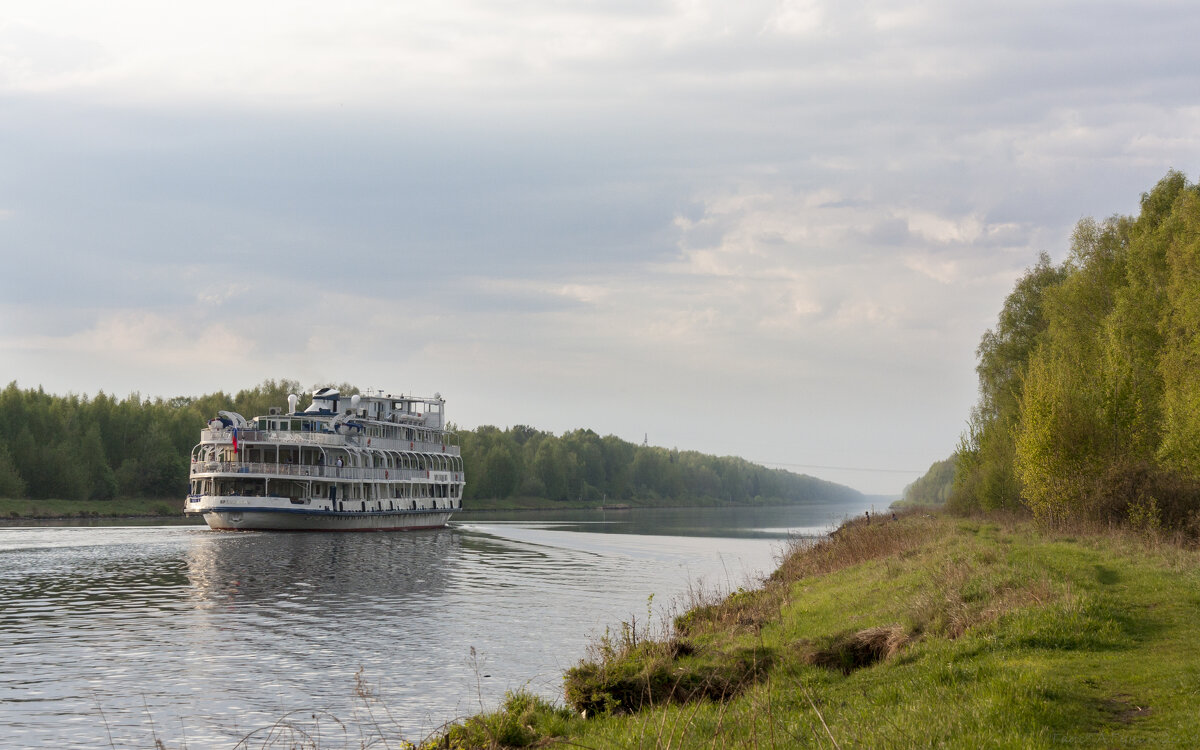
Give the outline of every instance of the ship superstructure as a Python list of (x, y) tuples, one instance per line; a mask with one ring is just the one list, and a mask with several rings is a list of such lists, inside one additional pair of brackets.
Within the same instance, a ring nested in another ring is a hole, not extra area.
[(298, 396), (289, 396), (287, 410), (275, 408), (267, 415), (248, 420), (235, 412), (223, 411), (207, 425), (191, 455), (191, 485), (184, 513), (202, 515), (211, 528), (233, 530), (403, 530), (442, 527), (460, 506), (465, 481), (461, 455), (445, 425), (444, 399), (438, 393), (431, 397), (394, 396), (384, 393), (344, 396), (333, 388), (314, 390), (310, 406), (298, 412)]

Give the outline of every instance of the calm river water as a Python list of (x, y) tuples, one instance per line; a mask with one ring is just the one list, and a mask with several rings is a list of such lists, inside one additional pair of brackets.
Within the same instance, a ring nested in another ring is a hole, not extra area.
[[(561, 673), (577, 661), (597, 634), (632, 618), (655, 625), (694, 588), (733, 590), (772, 570), (789, 535), (820, 535), (845, 516), (860, 514), (867, 505), (825, 505), (802, 508), (601, 511), (548, 514), (459, 514), (448, 529), (414, 533), (328, 534), (217, 533), (200, 526), (0, 527), (0, 747), (146, 748), (160, 740), (169, 748), (231, 748), (243, 737), (287, 717), (303, 730), (320, 734), (323, 747), (357, 746), (365, 740), (418, 739), (443, 722), (495, 706), (506, 691), (523, 687), (551, 698), (561, 697)], [(254, 748), (269, 737), (260, 730)]]

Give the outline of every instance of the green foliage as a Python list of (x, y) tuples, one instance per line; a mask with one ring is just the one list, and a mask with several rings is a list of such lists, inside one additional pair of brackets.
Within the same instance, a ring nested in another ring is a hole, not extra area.
[(935, 462), (925, 474), (905, 488), (901, 500), (895, 505), (902, 506), (943, 506), (953, 491), (957, 459), (955, 455), (949, 458)]
[(11, 454), (6, 446), (0, 443), (0, 498), (15, 498), (24, 497), (26, 492), (26, 485), (20, 474)]
[(1195, 476), (1200, 475), (1200, 379), (1197, 375), (1200, 371), (1200, 198), (1194, 190), (1181, 193), (1172, 216), (1171, 244), (1167, 249), (1168, 272), (1166, 281), (1164, 310), (1160, 323), (1163, 336), (1163, 352), (1158, 364), (1163, 379), (1163, 430), (1158, 456), (1165, 468)]
[[(100, 393), (93, 397), (47, 395), (43, 390), (21, 390), (14, 381), (0, 392), (0, 495), (36, 499), (111, 501), (115, 497), (181, 497), (186, 493), (189, 455), (203, 425), (220, 410), (232, 410), (249, 417), (267, 413), (270, 407), (286, 405), (288, 394), (305, 392), (295, 380), (270, 380), (232, 396), (220, 392), (198, 397), (147, 400), (135, 393), (122, 400)], [(634, 445), (613, 436), (601, 437), (591, 430), (577, 430), (557, 436), (520, 424), (504, 431), (492, 426), (457, 431), (468, 479), (465, 500), (529, 498), (588, 505), (624, 501), (644, 503), (759, 503), (851, 499), (859, 494), (849, 488), (809, 477), (754, 465), (741, 459)], [(351, 385), (334, 386), (344, 393), (358, 392)]]
[(1019, 506), (1020, 486), (1013, 469), (1014, 444), (1013, 427), (1019, 415), (1015, 407), (994, 418), (986, 419), (978, 409), (974, 412), (956, 456), (956, 474), (948, 500), (948, 507), (959, 511), (1012, 509)]
[(850, 488), (803, 475), (763, 467), (735, 457), (716, 457), (695, 452), (632, 444), (610, 435), (602, 438), (592, 430), (580, 429), (558, 436), (521, 425), (504, 430), (488, 425), (472, 430), (457, 430), (468, 478), (464, 501), (523, 498), (596, 505), (606, 501), (651, 504), (785, 503), (851, 499), (859, 494)]
[(1021, 371), (1047, 325), (1044, 303), (1047, 290), (1060, 285), (1065, 277), (1065, 269), (1052, 266), (1048, 255), (1042, 252), (1035, 267), (1027, 269), (1007, 298), (999, 316), (996, 328), (986, 331), (977, 350), (982, 409), (989, 417), (1011, 410), (1019, 400), (1021, 392)]
[(102, 392), (93, 397), (73, 395), (52, 396), (39, 389), (20, 389), (14, 380), (0, 394), (0, 496), (48, 499), (110, 501), (116, 497), (181, 497), (186, 491), (189, 454), (204, 423), (220, 410), (234, 410), (249, 416), (266, 413), (269, 407), (286, 405), (287, 394), (301, 391), (298, 381), (270, 380), (232, 396), (220, 392), (196, 398), (144, 399), (137, 392), (119, 400)]
[(1200, 508), (1200, 496), (1190, 490), (1200, 473), (1200, 256), (1200, 190), (1172, 171), (1142, 198), (1140, 215), (1078, 222), (1069, 257), (1060, 268), (1052, 268), (1045, 257), (1021, 279), (1007, 301), (996, 330), (986, 333), (978, 351), (981, 397), (959, 449), (955, 489), (949, 505), (960, 510), (1014, 506), (1018, 499), (1040, 518), (1060, 520), (1079, 517), (1110, 520), (1143, 519), (1148, 511), (1177, 523), (1189, 523)]
[(1048, 292), (1063, 283), (1067, 271), (1051, 264), (1048, 254), (1042, 253), (1036, 265), (1026, 271), (1006, 300), (995, 329), (986, 331), (977, 350), (981, 400), (972, 415), (968, 431), (957, 453), (959, 470), (953, 490), (948, 497), (952, 506), (961, 509), (995, 509), (1016, 507), (1020, 499), (1020, 487), (1012, 469), (1015, 449), (1014, 428), (1019, 418), (1019, 407), (1023, 393), (1025, 368), (1031, 355), (1047, 329), (1048, 324), (1045, 306)]
[(541, 744), (542, 737), (559, 736), (565, 733), (572, 717), (569, 711), (525, 690), (508, 691), (502, 704), (496, 711), (481, 714), (449, 727), (442, 733), (432, 737), (419, 746), (421, 750), (442, 750), (448, 748), (459, 750), (482, 748), (518, 748)]

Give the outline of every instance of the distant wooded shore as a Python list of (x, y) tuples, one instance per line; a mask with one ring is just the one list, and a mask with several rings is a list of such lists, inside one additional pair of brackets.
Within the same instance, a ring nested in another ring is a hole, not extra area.
[[(126, 498), (100, 502), (88, 500), (34, 499), (0, 498), (0, 523), (26, 521), (77, 521), (91, 519), (117, 520), (122, 519), (182, 519), (183, 502), (181, 498)], [(597, 505), (575, 501), (557, 502), (539, 498), (511, 498), (502, 500), (494, 499), (476, 500), (469, 506), (457, 511), (456, 515), (480, 512), (551, 512), (565, 510), (586, 510), (619, 511), (653, 508), (731, 507), (771, 507), (791, 504), (780, 501), (736, 504), (712, 502), (705, 504), (674, 503)], [(879, 496), (879, 509), (886, 508), (893, 498)]]
[[(223, 409), (254, 417), (287, 403), (288, 394), (307, 391), (297, 381), (271, 380), (232, 395), (219, 392), (198, 397), (144, 398), (137, 392), (126, 397), (47, 394), (42, 388), (22, 390), (14, 380), (0, 394), (0, 499), (0, 515), (75, 517), (172, 514), (174, 499), (186, 496), (191, 452), (205, 423)], [(453, 428), (462, 451), (467, 479), (463, 502), (467, 507), (503, 509), (598, 507), (602, 505), (661, 506), (744, 505), (848, 501), (863, 497), (856, 490), (817, 478), (754, 464), (741, 458), (637, 444), (582, 428), (557, 435), (528, 426)], [(358, 392), (352, 385), (339, 384), (342, 393)]]

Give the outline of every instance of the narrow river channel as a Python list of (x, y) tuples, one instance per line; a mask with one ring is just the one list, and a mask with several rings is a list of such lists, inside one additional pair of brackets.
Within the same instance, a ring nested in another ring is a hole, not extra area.
[(233, 747), (240, 739), (285, 717), (328, 738), (331, 748), (381, 737), (418, 739), (445, 721), (494, 707), (507, 691), (521, 688), (559, 699), (562, 672), (578, 660), (597, 636), (625, 621), (655, 630), (696, 591), (725, 591), (751, 585), (772, 569), (789, 538), (821, 535), (846, 516), (861, 514), (870, 500), (861, 504), (771, 508), (459, 514), (447, 530), (409, 533), (327, 534), (218, 533), (201, 526), (0, 527), (0, 748), (63, 747), (153, 747), (157, 738), (169, 748)]

